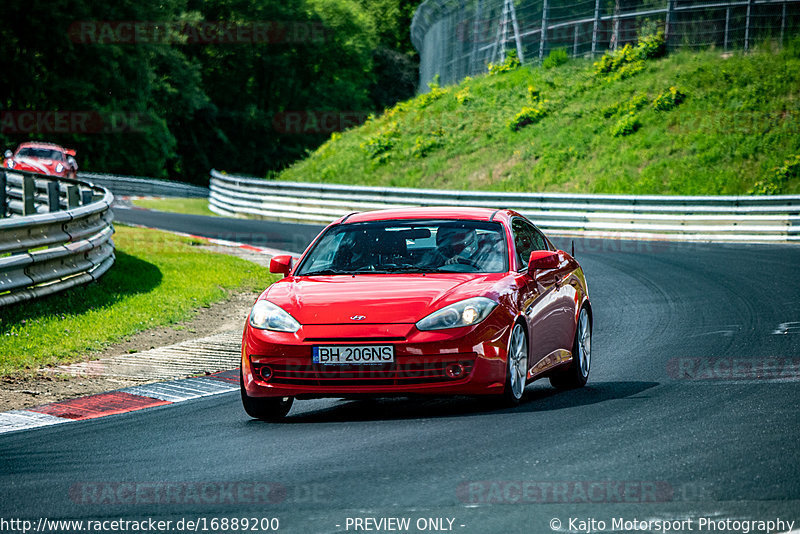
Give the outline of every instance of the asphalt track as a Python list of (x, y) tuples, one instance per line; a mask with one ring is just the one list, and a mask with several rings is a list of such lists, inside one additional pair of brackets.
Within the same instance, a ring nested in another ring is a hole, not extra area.
[[(172, 520), (223, 517), (279, 517), (281, 533), (368, 532), (348, 524), (348, 518), (411, 518), (409, 532), (418, 532), (417, 519), (453, 518), (453, 533), (548, 533), (554, 517), (561, 521), (561, 531), (616, 531), (612, 520), (684, 520), (682, 532), (702, 532), (700, 518), (796, 521), (792, 529), (800, 529), (800, 418), (798, 414), (800, 339), (800, 320), (799, 247), (665, 244), (625, 241), (577, 241), (576, 254), (588, 276), (595, 314), (593, 364), (589, 385), (580, 391), (557, 392), (542, 381), (528, 387), (523, 403), (515, 409), (496, 409), (480, 400), (457, 399), (350, 401), (297, 401), (285, 423), (268, 424), (248, 419), (235, 393), (89, 421), (0, 435), (1, 518), (155, 519)], [(316, 229), (299, 225), (160, 215), (139, 211), (117, 211), (118, 220), (231, 239), (236, 232), (257, 236), (252, 244), (299, 250)], [(606, 522), (586, 530), (569, 518)], [(267, 234), (276, 241), (257, 241)]]

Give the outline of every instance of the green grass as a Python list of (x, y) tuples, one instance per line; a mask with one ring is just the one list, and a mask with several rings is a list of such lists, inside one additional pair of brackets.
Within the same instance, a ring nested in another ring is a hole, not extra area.
[(535, 191), (635, 194), (695, 194), (800, 193), (800, 166), (787, 166), (800, 149), (800, 41), (780, 52), (766, 43), (753, 52), (724, 55), (718, 50), (676, 52), (667, 57), (630, 64), (624, 73), (598, 74), (589, 60), (571, 60), (548, 69), (522, 67), (509, 72), (469, 79), (455, 86), (439, 88), (397, 105), (361, 126), (333, 136), (315, 152), (276, 176), (281, 180), (466, 190)]
[(137, 332), (186, 320), (198, 309), (225, 298), (232, 291), (259, 291), (275, 279), (262, 267), (238, 258), (197, 249), (192, 240), (163, 232), (118, 226), (115, 240), (117, 251), (115, 265), (97, 282), (40, 300), (0, 309), (0, 376), (48, 365), (74, 361)]
[(152, 198), (150, 199), (137, 199), (132, 201), (133, 205), (142, 208), (167, 212), (200, 215), (218, 216), (208, 208), (208, 198)]

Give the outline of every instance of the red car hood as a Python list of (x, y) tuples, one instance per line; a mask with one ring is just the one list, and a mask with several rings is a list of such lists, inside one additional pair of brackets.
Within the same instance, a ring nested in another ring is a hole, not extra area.
[(351, 317), (364, 316), (360, 323), (365, 324), (414, 323), (441, 307), (463, 299), (479, 296), (491, 296), (495, 295), (494, 286), (505, 274), (454, 274), (404, 275), (398, 274), (380, 275), (293, 277), (284, 279), (272, 285), (265, 293), (265, 298), (283, 308), (302, 324), (358, 324)]
[[(29, 170), (33, 172), (44, 173), (46, 174), (53, 171), (56, 163), (54, 160), (44, 160), (35, 158), (23, 157), (14, 157), (15, 166), (14, 169), (25, 170)], [(27, 167), (27, 169), (23, 169), (19, 167)]]

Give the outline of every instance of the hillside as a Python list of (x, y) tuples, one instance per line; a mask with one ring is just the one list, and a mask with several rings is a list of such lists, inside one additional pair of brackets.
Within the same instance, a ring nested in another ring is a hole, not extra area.
[(401, 103), (359, 127), (335, 135), (309, 156), (274, 177), (283, 180), (449, 189), (650, 194), (693, 194), (800, 193), (800, 40), (780, 51), (766, 43), (750, 54), (714, 51), (677, 51), (665, 57), (639, 57), (633, 48), (606, 60), (605, 71), (588, 60), (551, 59), (552, 67), (517, 67), (511, 62), (492, 73), (431, 91)]

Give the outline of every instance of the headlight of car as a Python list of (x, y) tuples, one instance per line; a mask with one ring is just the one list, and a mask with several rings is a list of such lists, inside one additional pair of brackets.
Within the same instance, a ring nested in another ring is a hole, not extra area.
[(278, 306), (266, 300), (259, 300), (253, 307), (251, 311), (249, 321), (251, 326), (259, 329), (293, 333), (297, 331), (301, 325), (287, 312)]
[(61, 173), (64, 169), (64, 166), (60, 163), (56, 166), (55, 170), (57, 173)]
[(12, 160), (10, 159), (6, 162), (8, 168), (13, 169), (15, 164), (16, 163)]
[(436, 330), (454, 328), (474, 325), (479, 323), (484, 320), (497, 305), (497, 302), (485, 297), (475, 297), (452, 304), (433, 313), (427, 316), (416, 323), (416, 327), (420, 330)]

